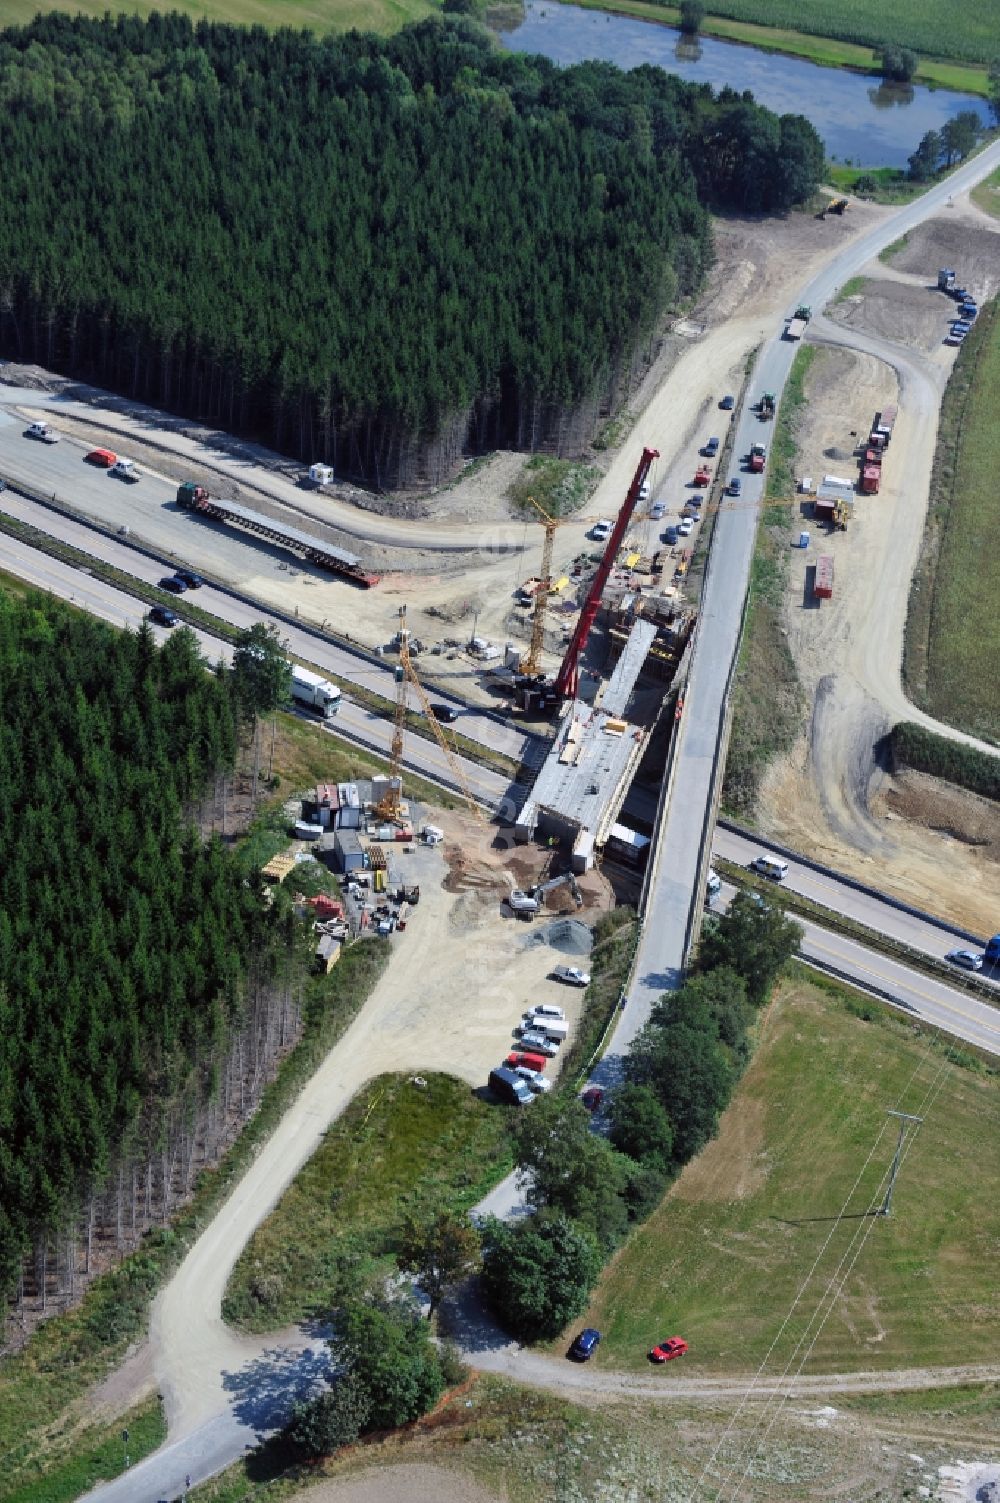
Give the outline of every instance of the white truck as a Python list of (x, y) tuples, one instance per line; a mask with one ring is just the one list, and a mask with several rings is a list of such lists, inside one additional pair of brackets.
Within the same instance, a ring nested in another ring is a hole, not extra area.
[(340, 689), (320, 675), (309, 671), (297, 665), (292, 665), (292, 697), (295, 703), (318, 712), (325, 721), (330, 719), (338, 712), (341, 696)]
[(43, 420), (30, 423), (26, 431), (26, 436), (49, 444), (58, 443), (60, 435), (54, 431)]
[(113, 476), (129, 483), (136, 483), (139, 478), (139, 472), (136, 468), (134, 462), (127, 458), (121, 457), (116, 459), (114, 463), (110, 468), (109, 473)]

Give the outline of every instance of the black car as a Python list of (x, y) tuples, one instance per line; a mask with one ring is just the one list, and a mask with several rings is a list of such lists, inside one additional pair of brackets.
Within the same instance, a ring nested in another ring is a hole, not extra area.
[(450, 724), (456, 721), (458, 717), (458, 712), (449, 706), (443, 704), (431, 703), (430, 708), (436, 720), (441, 723)]
[(576, 1336), (569, 1350), (570, 1357), (576, 1360), (583, 1361), (589, 1360), (596, 1349), (601, 1339), (601, 1333), (593, 1328), (586, 1328)]
[(204, 583), (203, 578), (198, 574), (192, 571), (185, 569), (178, 569), (175, 573), (175, 577), (179, 580), (189, 589), (196, 589), (201, 587)]
[(184, 580), (177, 575), (161, 578), (158, 582), (158, 588), (178, 595), (185, 592), (188, 587)]
[(173, 627), (178, 624), (179, 618), (170, 608), (164, 606), (156, 605), (149, 610), (149, 620), (164, 627)]

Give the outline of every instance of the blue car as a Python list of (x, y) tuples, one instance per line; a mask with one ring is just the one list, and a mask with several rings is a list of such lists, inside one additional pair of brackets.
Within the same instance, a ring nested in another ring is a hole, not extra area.
[(593, 1328), (585, 1328), (575, 1339), (570, 1348), (569, 1355), (573, 1360), (584, 1361), (588, 1360), (593, 1354), (601, 1340), (601, 1333)]

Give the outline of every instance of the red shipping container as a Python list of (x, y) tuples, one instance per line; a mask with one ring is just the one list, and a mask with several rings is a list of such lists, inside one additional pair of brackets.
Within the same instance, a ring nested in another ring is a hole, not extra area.
[(832, 598), (834, 577), (834, 561), (832, 556), (822, 554), (817, 560), (813, 591), (815, 597), (822, 599)]

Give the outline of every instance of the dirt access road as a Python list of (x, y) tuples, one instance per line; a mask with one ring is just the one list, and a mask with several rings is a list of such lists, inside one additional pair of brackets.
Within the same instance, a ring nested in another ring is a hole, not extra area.
[[(368, 1080), (386, 1071), (447, 1071), (479, 1087), (512, 1044), (511, 1031), (526, 1007), (542, 999), (560, 1003), (572, 1021), (580, 1013), (581, 993), (547, 978), (555, 963), (585, 961), (589, 936), (565, 887), (550, 894), (552, 912), (528, 925), (505, 914), (500, 902), (511, 887), (538, 875), (545, 854), (520, 846), (515, 854), (494, 847), (495, 831), (477, 825), (469, 814), (435, 814), (447, 835), (443, 850), (418, 847), (406, 869), (408, 880), (421, 883), (421, 900), (404, 935), (395, 936), (392, 963), (356, 1019), (280, 1123), (239, 1185), (206, 1229), (154, 1306), (150, 1337), (157, 1384), (165, 1396), (171, 1440), (182, 1438), (227, 1409), (232, 1397), (225, 1376), (239, 1373), (259, 1359), (269, 1342), (238, 1336), (222, 1322), (221, 1302), (231, 1270), (246, 1241), (317, 1146), (324, 1131)], [(610, 890), (598, 873), (580, 879), (585, 900), (584, 921), (611, 904)]]
[[(984, 801), (945, 788), (938, 799), (926, 780), (892, 780), (876, 760), (875, 744), (898, 720), (909, 720), (996, 755), (996, 749), (935, 721), (908, 702), (901, 683), (901, 662), (911, 580), (923, 538), (940, 403), (956, 352), (943, 344), (952, 304), (934, 289), (936, 264), (958, 264), (980, 297), (995, 295), (1000, 277), (1000, 235), (992, 223), (962, 201), (911, 233), (900, 258), (906, 269), (872, 263), (859, 290), (812, 321), (809, 338), (822, 347), (806, 379), (806, 403), (797, 422), (798, 473), (855, 475), (854, 443), (879, 408), (898, 399), (900, 412), (878, 496), (855, 498), (855, 516), (846, 533), (826, 534), (816, 526), (806, 497), (789, 508), (788, 544), (803, 525), (813, 531), (813, 547), (804, 552), (790, 547), (783, 621), (808, 706), (807, 720), (791, 752), (776, 761), (764, 782), (757, 814), (763, 832), (973, 930), (989, 933), (996, 927), (996, 894), (1000, 887), (1000, 843)], [(835, 556), (835, 598), (819, 606), (809, 586), (814, 549)]]

